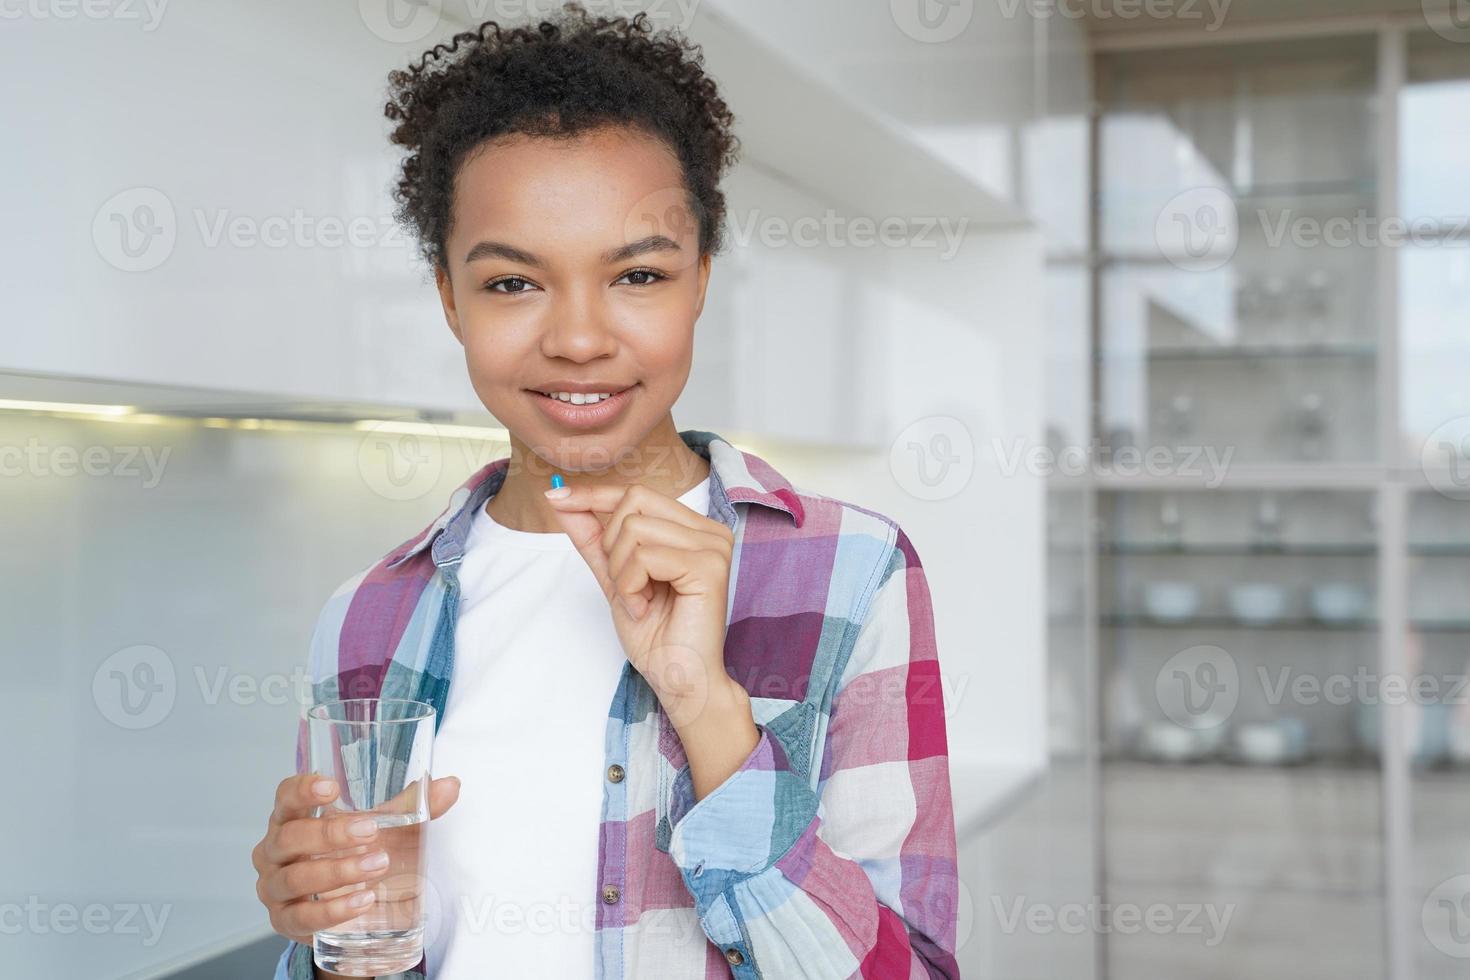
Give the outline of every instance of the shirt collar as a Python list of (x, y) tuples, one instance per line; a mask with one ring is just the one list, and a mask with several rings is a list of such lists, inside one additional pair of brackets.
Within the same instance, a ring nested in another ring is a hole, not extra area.
[[(734, 530), (736, 522), (735, 504), (756, 504), (787, 513), (797, 528), (804, 522), (804, 509), (793, 486), (766, 461), (752, 453), (740, 450), (714, 432), (690, 429), (678, 433), (688, 447), (710, 462), (709, 516)], [(482, 467), (454, 491), (445, 510), (419, 535), (390, 554), (386, 567), (393, 568), (429, 547), (436, 567), (460, 561), (475, 512), (503, 485), (510, 457), (502, 457)]]

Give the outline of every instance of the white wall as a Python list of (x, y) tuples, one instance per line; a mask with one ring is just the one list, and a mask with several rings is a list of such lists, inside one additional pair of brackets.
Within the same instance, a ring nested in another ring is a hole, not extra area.
[[(191, 422), (151, 424), (75, 420), (0, 413), (0, 447), (37, 443), (49, 468), (3, 479), (6, 546), (0, 552), (0, 663), (8, 709), (0, 714), (0, 739), (13, 748), (4, 767), (8, 804), (0, 810), (0, 863), (7, 931), (24, 915), (25, 931), (3, 935), (0, 971), (5, 977), (122, 977), (258, 936), (268, 928), (256, 895), (250, 851), (265, 829), (276, 784), (293, 771), (299, 688), (311, 630), (321, 605), (339, 583), (421, 529), (480, 458), (504, 454), (504, 446), (451, 442), (432, 447), (439, 475), (411, 499), (395, 499), (369, 435), (338, 425), (306, 433), (207, 428)], [(107, 461), (94, 475), (60, 473), (63, 445)], [(82, 910), (104, 906), (103, 932), (80, 928)]]
[[(990, 234), (967, 240), (956, 259), (946, 263), (913, 251), (888, 256), (886, 275), (868, 286), (864, 300), (889, 323), (902, 324), (875, 353), (883, 358), (885, 387), (871, 392), (885, 401), (885, 449), (880, 453), (820, 452), (754, 444), (799, 485), (856, 502), (896, 518), (912, 539), (925, 568), (933, 598), (937, 640), (944, 680), (951, 755), (957, 777), (972, 766), (1039, 768), (1045, 763), (1043, 619), (1042, 478), (1007, 462), (1016, 441), (1032, 446), (1040, 415), (1040, 240), (1034, 231)], [(855, 388), (851, 397), (860, 401), (868, 392)], [(954, 456), (953, 468), (945, 469), (944, 456)]]

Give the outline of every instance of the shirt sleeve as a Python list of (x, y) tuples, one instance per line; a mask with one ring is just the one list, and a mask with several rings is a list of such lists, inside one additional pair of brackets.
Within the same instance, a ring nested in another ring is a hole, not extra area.
[(278, 962), (273, 980), (314, 980), (314, 973), (311, 947), (288, 939), (287, 944)]
[(948, 770), (946, 729), (929, 591), (924, 571), (909, 539), (900, 528), (838, 684), (832, 705), (817, 790), (791, 765), (774, 733), (761, 724), (756, 746), (738, 770), (689, 809), (673, 827), (669, 850), (694, 898), (705, 934), (721, 949), (736, 978), (959, 978), (955, 956), (958, 892), (955, 831)]

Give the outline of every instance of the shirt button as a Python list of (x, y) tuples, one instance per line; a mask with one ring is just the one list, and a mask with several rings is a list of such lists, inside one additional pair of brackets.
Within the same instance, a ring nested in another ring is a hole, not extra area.
[(730, 948), (725, 951), (725, 957), (728, 963), (734, 966), (740, 966), (743, 962), (743, 955), (737, 948)]
[(615, 904), (619, 901), (620, 895), (620, 890), (614, 885), (609, 884), (604, 886), (602, 890), (602, 899), (604, 903), (610, 905)]
[(620, 765), (615, 764), (608, 766), (607, 775), (608, 780), (613, 783), (619, 783), (624, 779), (625, 771)]

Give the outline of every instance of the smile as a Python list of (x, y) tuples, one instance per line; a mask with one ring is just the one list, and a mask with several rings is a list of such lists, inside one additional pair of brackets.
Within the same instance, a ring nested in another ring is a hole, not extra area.
[(605, 425), (618, 418), (632, 399), (637, 388), (637, 384), (619, 391), (609, 392), (571, 392), (559, 391), (545, 392), (529, 390), (538, 407), (550, 420), (564, 428), (579, 429), (590, 429)]

